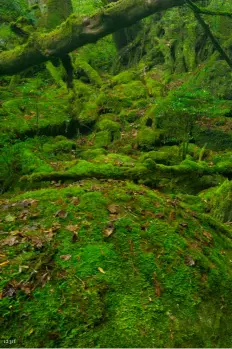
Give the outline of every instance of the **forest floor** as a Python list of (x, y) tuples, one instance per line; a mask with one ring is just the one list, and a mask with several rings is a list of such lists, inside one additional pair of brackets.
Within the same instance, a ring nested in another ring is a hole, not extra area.
[(23, 78), (12, 87), (7, 78), (0, 87), (1, 171), (2, 196), (0, 203), (0, 314), (2, 347), (9, 347), (9, 339), (14, 347), (230, 347), (232, 338), (232, 303), (231, 299), (232, 279), (232, 184), (232, 101), (216, 97), (204, 89), (190, 87), (191, 76), (187, 74), (168, 81), (166, 75), (157, 69), (148, 72), (128, 70), (116, 76), (99, 77), (90, 73), (90, 81), (75, 81), (75, 94), (41, 76)]

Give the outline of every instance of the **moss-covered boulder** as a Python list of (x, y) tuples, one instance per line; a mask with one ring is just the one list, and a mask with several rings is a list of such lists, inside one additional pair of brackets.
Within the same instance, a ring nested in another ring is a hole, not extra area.
[(104, 130), (106, 131), (101, 131), (97, 132), (94, 141), (94, 148), (97, 148), (106, 147), (110, 144), (112, 140), (112, 136), (110, 132), (111, 131)]
[(124, 96), (130, 98), (131, 100), (135, 100), (142, 99), (147, 97), (147, 90), (143, 83), (140, 81), (132, 81), (131, 83), (125, 84), (115, 86), (114, 89), (113, 89), (116, 94), (123, 97)]
[(148, 127), (144, 127), (138, 132), (137, 139), (138, 147), (144, 150), (148, 150), (148, 151), (153, 149), (155, 145), (160, 145), (162, 140), (163, 134), (164, 133), (160, 130), (154, 130)]
[(78, 121), (82, 127), (83, 126), (91, 127), (94, 125), (98, 118), (98, 107), (96, 103), (91, 101), (87, 102), (85, 102), (80, 108), (80, 112), (77, 116)]
[(120, 134), (121, 126), (119, 123), (107, 118), (104, 118), (98, 122), (96, 126), (97, 130), (102, 131), (107, 131), (110, 133), (112, 141), (120, 137)]
[(222, 222), (232, 222), (232, 182), (228, 180), (225, 180), (222, 185), (214, 189), (209, 190), (209, 191), (201, 195), (208, 201), (208, 205), (210, 212), (210, 214), (216, 218), (218, 220)]
[[(182, 201), (180, 197), (170, 197), (129, 182), (91, 180), (68, 186), (31, 191), (1, 202), (0, 220), (3, 232), (0, 236), (1, 252), (0, 306), (2, 322), (1, 331), (3, 339), (17, 338), (17, 342), (12, 347), (123, 347), (229, 347), (231, 342), (232, 320), (232, 307), (231, 296), (232, 274), (231, 268), (232, 248), (230, 228), (203, 213), (198, 201)], [(86, 161), (80, 165), (85, 171)]]
[(114, 113), (119, 114), (122, 109), (123, 111), (123, 108), (129, 108), (133, 105), (133, 101), (129, 98), (127, 98), (123, 96), (122, 97), (118, 96), (114, 93), (110, 92), (111, 93), (102, 92), (97, 99), (97, 104), (102, 114), (110, 113)]

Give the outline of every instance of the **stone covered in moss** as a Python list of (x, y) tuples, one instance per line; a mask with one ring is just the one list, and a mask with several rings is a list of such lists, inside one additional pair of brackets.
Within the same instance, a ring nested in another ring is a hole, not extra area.
[(124, 96), (129, 98), (132, 100), (134, 100), (143, 99), (147, 97), (147, 90), (143, 83), (139, 81), (133, 81), (127, 84), (123, 84), (115, 86), (114, 89), (113, 89), (116, 94), (123, 97)]
[(159, 145), (161, 143), (162, 137), (162, 132), (159, 130), (154, 130), (148, 127), (143, 127), (138, 133), (137, 139), (138, 145), (141, 149), (145, 150), (149, 150), (153, 149), (155, 145)]
[(218, 220), (222, 222), (232, 222), (232, 182), (228, 180), (225, 180), (222, 185), (215, 189), (210, 190), (208, 193), (201, 195), (204, 197), (208, 200), (209, 210), (210, 208), (210, 214), (213, 216)]
[(110, 143), (112, 139), (112, 135), (111, 134), (109, 131), (105, 130), (106, 131), (101, 131), (97, 132), (95, 138), (94, 143), (94, 147), (96, 148), (107, 147)]
[(97, 100), (97, 104), (99, 107), (101, 112), (104, 113), (120, 113), (121, 110), (123, 110), (123, 108), (128, 108), (132, 106), (133, 104), (132, 100), (129, 98), (125, 98), (124, 96), (120, 97), (110, 92), (111, 93), (106, 93), (102, 92), (99, 96)]
[[(1, 302), (2, 330), (7, 337), (17, 338), (17, 346), (42, 347), (203, 347), (211, 346), (228, 347), (230, 343), (230, 334), (232, 330), (232, 315), (231, 292), (232, 276), (231, 267), (232, 249), (231, 240), (224, 235), (230, 229), (201, 213), (201, 208), (196, 201), (197, 211), (192, 211), (196, 200), (190, 204), (186, 200), (183, 204), (179, 198), (170, 197), (129, 182), (115, 181), (101, 182), (92, 179), (75, 185), (31, 191), (17, 196), (3, 204), (3, 209), (0, 213), (3, 228), (7, 235), (1, 235), (2, 259), (2, 270), (0, 284), (2, 297)], [(27, 215), (34, 223), (35, 216), (37, 224), (25, 222), (21, 217), (27, 205)], [(88, 162), (83, 161), (79, 165), (84, 172)], [(14, 297), (10, 296), (10, 291), (14, 289)]]
[(135, 80), (140, 80), (140, 74), (138, 72), (131, 70), (126, 70), (128, 71), (124, 71), (117, 75), (112, 78), (113, 84), (127, 84)]

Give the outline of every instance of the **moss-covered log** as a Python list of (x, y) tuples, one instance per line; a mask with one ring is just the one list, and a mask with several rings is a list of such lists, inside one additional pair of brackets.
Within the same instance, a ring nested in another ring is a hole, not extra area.
[(77, 48), (89, 43), (92, 43), (109, 34), (113, 33), (122, 28), (129, 26), (142, 19), (154, 13), (166, 10), (175, 6), (180, 6), (184, 4), (186, 0), (121, 0), (100, 10), (95, 14), (89, 17), (80, 18), (77, 14), (71, 15), (64, 23), (51, 32), (42, 34), (35, 33), (31, 36), (26, 44), (19, 46), (12, 50), (7, 51), (0, 54), (0, 75), (15, 74), (27, 68), (47, 61), (54, 57), (61, 57)]
[(232, 165), (225, 163), (224, 166), (218, 165), (211, 167), (205, 163), (197, 163), (193, 161), (185, 160), (180, 165), (168, 166), (156, 163), (149, 158), (144, 164), (138, 162), (134, 167), (126, 166), (119, 167), (108, 164), (102, 164), (100, 165), (91, 163), (86, 161), (85, 166), (76, 164), (76, 166), (68, 171), (64, 172), (57, 171), (46, 173), (35, 173), (31, 175), (22, 177), (22, 180), (27, 180), (32, 182), (49, 181), (62, 181), (71, 180), (75, 181), (88, 178), (107, 179), (129, 179), (135, 181), (143, 180), (151, 182), (162, 177), (172, 178), (175, 176), (192, 176), (201, 177), (207, 175), (214, 175), (219, 174), (230, 177), (232, 174)]

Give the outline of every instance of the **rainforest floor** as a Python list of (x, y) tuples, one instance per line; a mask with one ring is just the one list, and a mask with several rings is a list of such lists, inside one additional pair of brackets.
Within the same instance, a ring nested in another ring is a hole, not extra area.
[(187, 73), (171, 77), (160, 69), (154, 68), (147, 72), (140, 66), (135, 69), (129, 69), (115, 76), (101, 75), (87, 67), (85, 79), (75, 80), (73, 91), (68, 90), (64, 84), (53, 80), (43, 72), (36, 77), (27, 74), (16, 81), (5, 77), (0, 87), (0, 103), (1, 153), (0, 157), (2, 194), (0, 204), (0, 317), (1, 347), (109, 347), (230, 347), (232, 340), (232, 129), (232, 100), (212, 93), (207, 83), (203, 84), (204, 67), (200, 67), (198, 73)]

